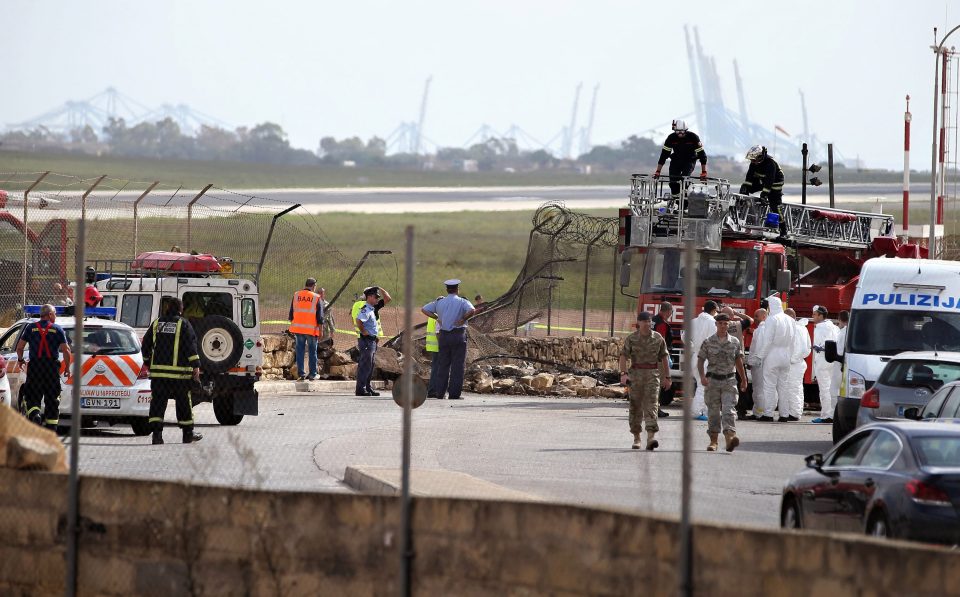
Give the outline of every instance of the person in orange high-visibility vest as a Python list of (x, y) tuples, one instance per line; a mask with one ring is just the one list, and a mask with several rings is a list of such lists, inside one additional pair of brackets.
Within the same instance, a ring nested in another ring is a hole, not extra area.
[[(296, 361), (300, 380), (308, 379), (315, 380), (318, 372), (317, 353), (317, 345), (323, 323), (323, 290), (319, 293), (315, 292), (317, 281), (313, 278), (307, 278), (304, 289), (294, 293), (289, 314), (290, 325), (289, 330), (294, 336), (296, 341)], [(305, 352), (309, 353), (309, 376), (305, 375), (304, 360)]]

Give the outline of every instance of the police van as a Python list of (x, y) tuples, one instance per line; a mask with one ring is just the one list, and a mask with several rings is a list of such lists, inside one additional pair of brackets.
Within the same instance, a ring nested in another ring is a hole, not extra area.
[(245, 415), (258, 415), (258, 393), (253, 386), (262, 374), (263, 346), (260, 330), (257, 264), (237, 262), (211, 255), (156, 251), (141, 254), (133, 260), (93, 261), (98, 278), (95, 285), (102, 295), (102, 307), (116, 307), (116, 319), (134, 328), (141, 338), (162, 311), (164, 297), (178, 297), (184, 304), (183, 316), (190, 321), (196, 331), (201, 368), (201, 392), (193, 397), (193, 403), (211, 401), (218, 423), (236, 426)]
[(833, 425), (834, 441), (838, 441), (855, 428), (861, 397), (876, 381), (888, 361), (896, 354), (907, 351), (960, 351), (960, 262), (922, 259), (876, 258), (864, 262), (851, 307), (844, 347), (827, 342), (826, 354), (827, 360), (840, 360), (844, 365)]

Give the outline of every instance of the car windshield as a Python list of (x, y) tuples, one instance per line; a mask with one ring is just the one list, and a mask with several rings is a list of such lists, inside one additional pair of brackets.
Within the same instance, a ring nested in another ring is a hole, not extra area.
[[(112, 355), (135, 354), (140, 353), (140, 345), (136, 335), (131, 329), (116, 328), (85, 327), (83, 335), (85, 353), (95, 355)], [(72, 348), (75, 344), (74, 339), (75, 328), (67, 328), (65, 332)]]
[(903, 310), (854, 310), (851, 314), (847, 336), (846, 353), (892, 355), (907, 351), (935, 350), (960, 351), (960, 313), (901, 311)]
[[(696, 296), (703, 296), (725, 298), (754, 298), (757, 294), (757, 289), (759, 254), (755, 251), (747, 249), (725, 248), (718, 252), (704, 251), (697, 253), (698, 263), (696, 273)], [(663, 294), (682, 294), (684, 279), (681, 250), (671, 249), (649, 249), (646, 256), (641, 292)]]
[(925, 387), (935, 391), (947, 383), (960, 379), (960, 363), (923, 360), (900, 359), (889, 362), (879, 377), (878, 383), (889, 386), (910, 388), (919, 387)]
[(960, 435), (950, 435), (948, 436), (933, 436), (917, 437), (912, 440), (918, 458), (923, 466), (938, 467), (960, 467)]

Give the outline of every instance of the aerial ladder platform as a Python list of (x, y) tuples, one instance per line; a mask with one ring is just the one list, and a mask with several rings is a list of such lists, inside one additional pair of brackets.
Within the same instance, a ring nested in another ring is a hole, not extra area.
[[(894, 221), (891, 215), (826, 208), (785, 202), (781, 204), (780, 214), (772, 213), (767, 202), (759, 197), (731, 193), (729, 181), (720, 178), (672, 177), (675, 181), (680, 178), (680, 200), (672, 197), (669, 185), (670, 177), (635, 174), (632, 178), (628, 212), (629, 224), (625, 226), (624, 245), (642, 247), (680, 247), (686, 240), (693, 240), (698, 249), (720, 251), (722, 239), (751, 239), (778, 242), (790, 245), (856, 250), (869, 248), (875, 238), (892, 236)], [(781, 218), (787, 229), (781, 237), (778, 224)]]

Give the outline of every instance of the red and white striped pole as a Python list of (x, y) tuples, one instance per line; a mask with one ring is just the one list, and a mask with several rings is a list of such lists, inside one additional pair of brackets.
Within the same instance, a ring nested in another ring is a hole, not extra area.
[(909, 191), (910, 173), (909, 162), (910, 140), (910, 130), (911, 114), (909, 110), (910, 95), (906, 95), (906, 110), (904, 116), (904, 156), (903, 179), (903, 208), (902, 223), (904, 235), (909, 235)]
[(938, 176), (939, 190), (937, 198), (936, 215), (936, 224), (943, 224), (944, 193), (945, 191), (945, 175), (946, 129), (947, 125), (946, 120), (948, 116), (947, 107), (948, 92), (947, 85), (948, 81), (947, 74), (947, 70), (949, 55), (948, 50), (944, 49), (942, 53), (941, 82), (941, 123), (939, 137), (939, 172)]

